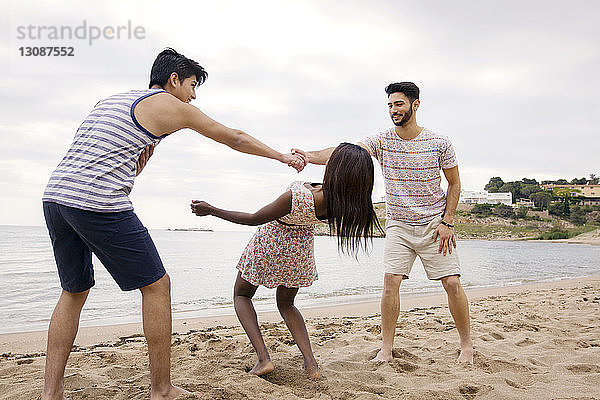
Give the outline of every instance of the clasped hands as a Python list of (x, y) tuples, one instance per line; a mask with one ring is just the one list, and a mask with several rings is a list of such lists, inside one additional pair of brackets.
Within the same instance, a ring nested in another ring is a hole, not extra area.
[(292, 149), (292, 152), (283, 155), (281, 162), (285, 163), (289, 166), (297, 170), (297, 172), (301, 172), (308, 163), (307, 157), (305, 156), (304, 152), (300, 152), (296, 149)]

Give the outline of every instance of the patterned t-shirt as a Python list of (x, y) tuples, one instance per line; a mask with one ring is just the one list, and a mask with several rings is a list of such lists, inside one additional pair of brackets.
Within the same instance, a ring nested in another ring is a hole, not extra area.
[(446, 195), (440, 186), (441, 180), (440, 169), (449, 169), (458, 165), (452, 145), (448, 138), (424, 128), (418, 136), (410, 140), (403, 139), (397, 135), (393, 127), (378, 134), (368, 137), (361, 141), (379, 162), (381, 166), (385, 184), (386, 194), (386, 219), (404, 222), (413, 225), (427, 224), (436, 217), (443, 214), (446, 204)]

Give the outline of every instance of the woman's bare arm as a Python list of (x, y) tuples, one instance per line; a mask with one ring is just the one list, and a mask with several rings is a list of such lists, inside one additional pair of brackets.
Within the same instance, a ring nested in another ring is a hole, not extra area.
[(282, 217), (290, 213), (291, 209), (291, 202), (292, 198), (291, 191), (287, 191), (274, 201), (254, 213), (250, 213), (227, 210), (217, 208), (204, 201), (192, 200), (191, 207), (193, 213), (199, 216), (211, 215), (235, 223), (245, 225), (260, 225)]

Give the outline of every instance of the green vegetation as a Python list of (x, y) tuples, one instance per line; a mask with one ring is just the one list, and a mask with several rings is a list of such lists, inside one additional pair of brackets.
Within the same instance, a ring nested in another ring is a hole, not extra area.
[(542, 233), (539, 237), (538, 239), (547, 240), (568, 239), (569, 237), (569, 232), (566, 230), (562, 230), (557, 228), (553, 228), (553, 229), (547, 232)]
[[(576, 225), (583, 225), (587, 223), (600, 222), (600, 206), (581, 206), (582, 199), (574, 195), (581, 191), (577, 189), (563, 188), (555, 188), (551, 191), (545, 191), (535, 179), (524, 178), (520, 181), (504, 182), (501, 177), (492, 177), (484, 188), (489, 192), (512, 192), (513, 204), (519, 199), (528, 199), (532, 201), (538, 211), (548, 210), (549, 214), (568, 221)], [(479, 205), (471, 211), (473, 215), (484, 217), (495, 215), (507, 218), (526, 218), (526, 211), (518, 210), (514, 217), (508, 209), (487, 205)], [(588, 178), (573, 178), (570, 182), (565, 179), (559, 179), (555, 181), (544, 181), (540, 184), (574, 185), (597, 184), (600, 180), (595, 174), (590, 174)]]
[(496, 216), (504, 218), (515, 218), (516, 216), (513, 208), (504, 204), (475, 204), (471, 210), (471, 214), (479, 217), (483, 217)]
[(523, 178), (521, 181), (505, 182), (499, 177), (493, 177), (485, 187), (485, 190), (491, 193), (506, 192), (512, 192), (513, 203), (516, 203), (517, 199), (525, 198), (529, 199), (531, 194), (541, 192), (543, 190), (535, 179)]
[[(461, 237), (482, 238), (524, 238), (553, 240), (571, 238), (580, 234), (600, 228), (600, 205), (582, 205), (582, 199), (573, 195), (580, 190), (567, 188), (555, 188), (549, 192), (540, 185), (545, 184), (570, 185), (599, 184), (600, 179), (594, 174), (590, 174), (589, 178), (559, 179), (555, 181), (543, 181), (539, 184), (536, 179), (524, 178), (519, 181), (506, 182), (500, 177), (492, 177), (484, 188), (489, 192), (511, 192), (513, 197), (513, 203), (521, 199), (528, 199), (533, 202), (534, 208), (521, 207), (517, 209), (503, 204), (476, 204), (468, 211), (463, 210), (457, 211), (456, 233)], [(531, 215), (530, 210), (537, 211), (548, 211), (549, 218), (538, 215)], [(473, 221), (473, 218), (481, 219), (488, 218), (485, 223)]]
[(455, 232), (459, 237), (480, 238), (507, 237), (532, 238), (539, 236), (542, 233), (537, 226), (504, 226), (473, 223), (457, 223), (455, 226)]
[(600, 228), (600, 224), (585, 224), (587, 225), (577, 226), (574, 228), (565, 228), (553, 227), (550, 231), (544, 232), (537, 239), (549, 240), (566, 239), (574, 237)]
[(526, 207), (520, 207), (516, 212), (515, 214), (516, 218), (526, 219), (528, 211)]

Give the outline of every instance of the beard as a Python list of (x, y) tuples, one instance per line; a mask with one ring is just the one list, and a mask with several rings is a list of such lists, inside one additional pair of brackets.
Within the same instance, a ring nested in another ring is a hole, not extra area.
[(392, 120), (395, 126), (402, 126), (406, 124), (411, 118), (413, 114), (412, 106), (412, 102), (411, 104), (408, 112), (404, 114), (400, 121), (394, 121), (392, 117)]

